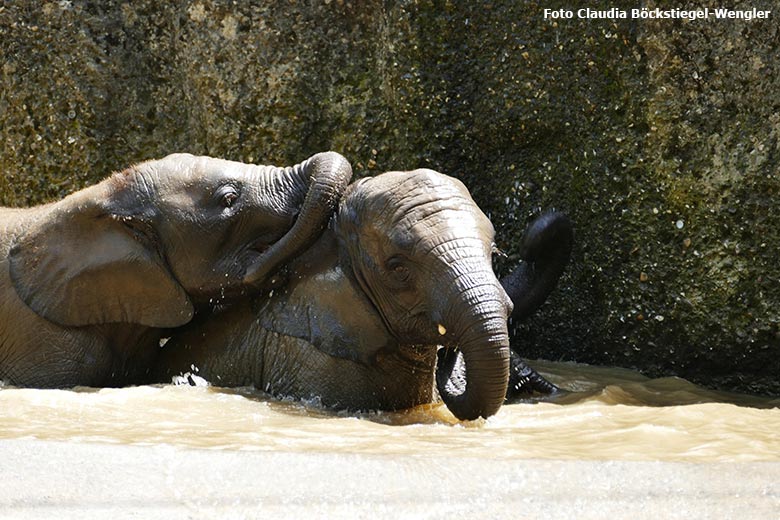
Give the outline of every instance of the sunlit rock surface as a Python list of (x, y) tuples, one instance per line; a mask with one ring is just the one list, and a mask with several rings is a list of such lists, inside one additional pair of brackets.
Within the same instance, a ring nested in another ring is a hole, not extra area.
[[(130, 163), (182, 150), (244, 161), (290, 164), (327, 148), (346, 154), (358, 175), (425, 166), (462, 178), (497, 226), (499, 247), (510, 255), (498, 268), (506, 271), (517, 259), (518, 239), (527, 221), (545, 207), (568, 211), (578, 229), (573, 261), (558, 290), (538, 315), (520, 327), (521, 348), (528, 356), (637, 367), (652, 375), (675, 374), (709, 386), (772, 394), (780, 394), (780, 231), (778, 151), (780, 81), (777, 14), (768, 20), (648, 20), (544, 20), (539, 5), (498, 0), (476, 10), (424, 2), (315, 2), (310, 6), (287, 2), (64, 0), (46, 3), (18, 0), (0, 6), (0, 198), (5, 205), (20, 205), (58, 198)], [(613, 7), (634, 8), (634, 3), (618, 2)]]

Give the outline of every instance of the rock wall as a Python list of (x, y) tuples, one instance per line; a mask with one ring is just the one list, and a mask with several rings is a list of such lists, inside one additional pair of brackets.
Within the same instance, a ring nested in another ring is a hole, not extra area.
[[(517, 240), (529, 219), (547, 207), (568, 211), (578, 229), (573, 261), (557, 292), (535, 318), (517, 326), (520, 347), (528, 356), (634, 367), (653, 375), (677, 375), (714, 387), (780, 395), (780, 227), (778, 135), (780, 131), (780, 9), (768, 20), (545, 20), (539, 3), (502, 0), (467, 8), (462, 3), (422, 1), (231, 2), (227, 0), (123, 1), (67, 0), (45, 3), (15, 0), (0, 6), (0, 199), (4, 205), (26, 205), (63, 196), (133, 162), (183, 151), (251, 162), (289, 164), (329, 148), (348, 156), (359, 176), (426, 165), (464, 180), (497, 227), (499, 245), (510, 256), (497, 267), (504, 272), (517, 259)], [(679, 8), (720, 7), (706, 1), (682, 4)], [(636, 5), (619, 1), (607, 6), (628, 9)], [(762, 7), (740, 2), (734, 8)]]

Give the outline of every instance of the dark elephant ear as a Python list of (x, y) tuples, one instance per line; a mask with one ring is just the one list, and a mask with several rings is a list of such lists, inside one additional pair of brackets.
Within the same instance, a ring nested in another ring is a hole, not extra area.
[(48, 215), (19, 238), (13, 246), (9, 254), (11, 279), (20, 298), (38, 314), (49, 320), (65, 326), (77, 326), (118, 322), (135, 323), (152, 327), (166, 328), (183, 325), (192, 319), (193, 306), (183, 289), (171, 275), (157, 252), (149, 246), (142, 233), (135, 232), (127, 226), (128, 217), (118, 217), (92, 210), (55, 207)]

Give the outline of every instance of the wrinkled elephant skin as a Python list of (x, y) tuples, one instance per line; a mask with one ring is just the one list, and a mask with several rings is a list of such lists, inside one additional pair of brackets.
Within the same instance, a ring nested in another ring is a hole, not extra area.
[[(507, 319), (514, 306), (492, 269), (494, 229), (460, 181), (428, 169), (409, 172), (390, 172), (351, 184), (332, 223), (317, 243), (289, 265), (289, 284), (231, 307), (185, 329), (165, 345), (156, 376), (163, 382), (195, 365), (199, 375), (220, 386), (254, 386), (278, 396), (319, 400), (326, 406), (349, 409), (401, 409), (436, 400), (436, 385), (446, 406), (460, 419), (486, 418), (496, 413), (506, 398), (510, 371), (510, 355)], [(460, 362), (435, 366), (439, 347), (459, 353)], [(522, 300), (524, 291), (533, 289), (535, 276), (524, 276), (514, 287), (515, 297)]]
[(6, 272), (0, 278), (0, 379), (11, 385), (44, 387), (99, 386), (137, 383), (150, 369), (164, 332), (188, 323), (200, 309), (274, 284), (277, 270), (294, 255), (310, 246), (323, 230), (351, 176), (350, 166), (340, 154), (321, 153), (294, 167), (279, 168), (180, 154), (138, 164), (52, 204), (25, 209), (0, 208), (0, 253)]

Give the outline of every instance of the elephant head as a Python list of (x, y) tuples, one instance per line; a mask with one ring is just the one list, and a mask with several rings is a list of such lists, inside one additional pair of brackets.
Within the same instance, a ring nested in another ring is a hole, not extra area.
[(180, 326), (190, 320), (197, 305), (253, 291), (267, 282), (284, 261), (314, 241), (328, 221), (351, 177), (351, 168), (344, 158), (333, 152), (319, 154), (294, 167), (282, 168), (259, 166), (186, 154), (173, 154), (162, 159), (141, 163), (53, 204), (31, 210), (34, 216), (14, 241), (9, 254), (11, 279), (19, 296), (40, 315), (60, 325), (71, 326), (123, 322), (163, 328)]
[(438, 363), (436, 377), (439, 392), (445, 404), (459, 419), (472, 419), (494, 415), (505, 400), (509, 370), (509, 345), (507, 319), (512, 310), (512, 303), (493, 272), (494, 230), (492, 224), (474, 202), (465, 186), (458, 180), (430, 170), (421, 169), (410, 172), (389, 172), (373, 178), (363, 179), (350, 186), (339, 208), (336, 232), (346, 251), (355, 277), (379, 314), (388, 330), (400, 344), (440, 346), (461, 353), (465, 369), (455, 371), (452, 363)]

